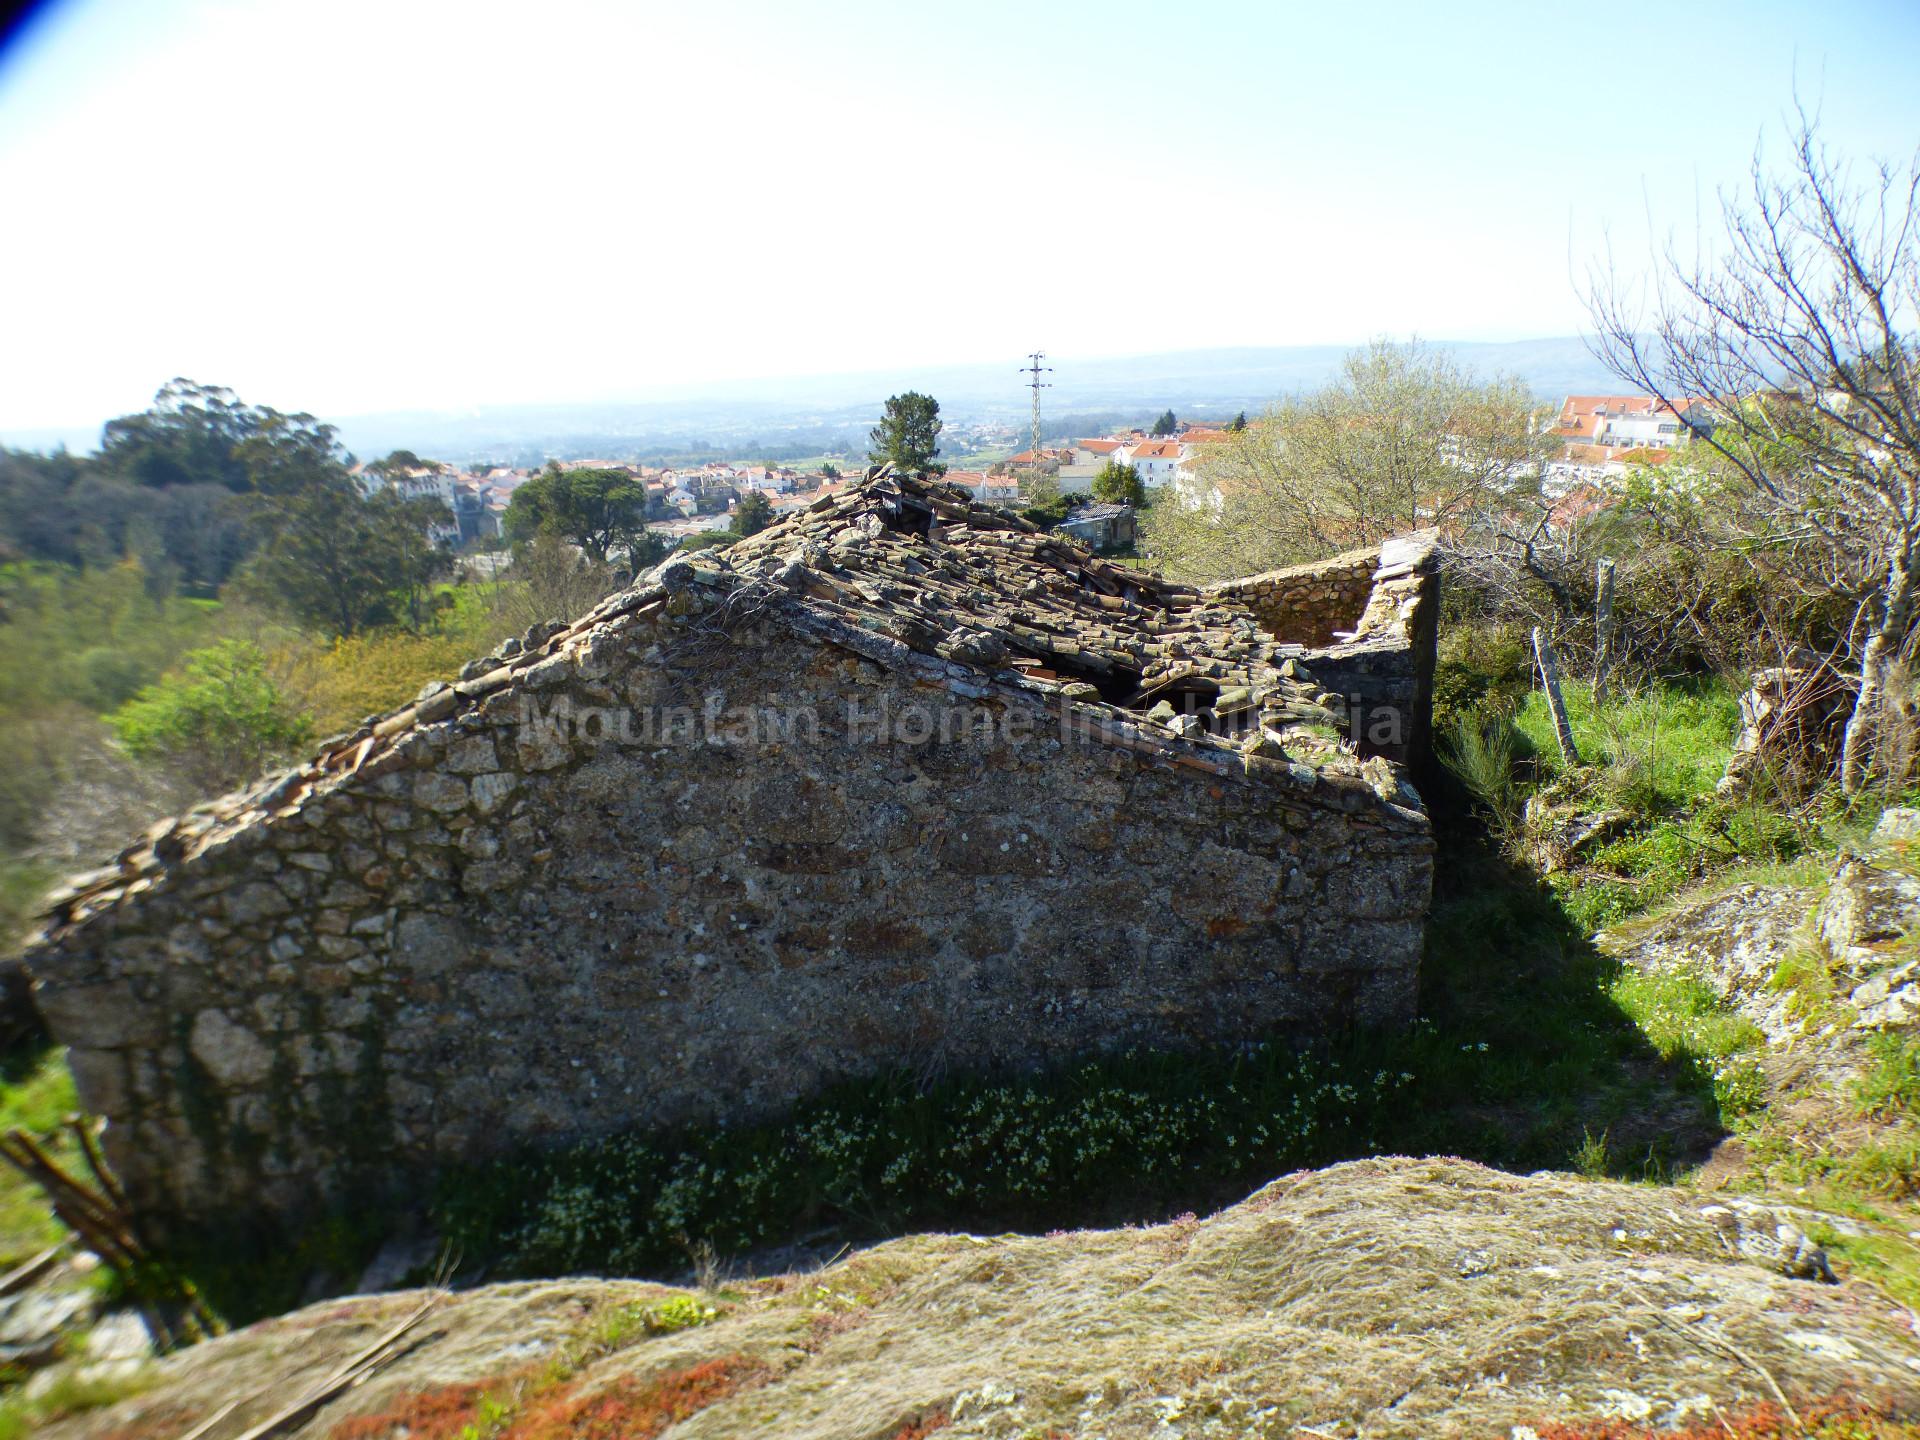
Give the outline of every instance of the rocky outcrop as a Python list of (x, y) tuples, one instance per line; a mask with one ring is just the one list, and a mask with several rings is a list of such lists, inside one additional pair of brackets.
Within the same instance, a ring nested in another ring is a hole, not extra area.
[[(1132, 1043), (1185, 1046), (1412, 1018), (1431, 867), (1432, 838), (1417, 796), (1392, 764), (1330, 734), (1320, 654), (1267, 637), (1246, 607), (1129, 572), (942, 487), (885, 478), (831, 499), (704, 566), (677, 560), (567, 629), (543, 627), (287, 774), (164, 826), (61, 896), (28, 965), (117, 1172), (152, 1222), (230, 1212), (296, 1217), (330, 1201), (415, 1183), (445, 1162), (627, 1129), (759, 1117), (840, 1079), (888, 1070), (1025, 1068)], [(1419, 547), (1383, 572), (1355, 649), (1412, 673), (1408, 617), (1425, 594)]]
[[(1783, 1394), (1802, 1407), (1827, 1396), (1911, 1411), (1920, 1401), (1920, 1351), (1907, 1310), (1865, 1282), (1832, 1283), (1806, 1231), (1821, 1225), (1858, 1234), (1856, 1221), (1664, 1188), (1509, 1175), (1451, 1159), (1379, 1159), (1284, 1177), (1215, 1216), (1138, 1228), (1031, 1236), (919, 1235), (882, 1244), (810, 1274), (730, 1281), (723, 1295), (689, 1296), (640, 1282), (579, 1280), (495, 1286), (448, 1296), (401, 1354), (362, 1385), (331, 1395), (284, 1427), (285, 1440), (454, 1433), (469, 1421), (506, 1440), (574, 1434), (641, 1434), (672, 1398), (675, 1435), (823, 1440), (931, 1434), (961, 1437), (1099, 1436), (1119, 1440), (1222, 1436), (1487, 1437), (1612, 1416), (1651, 1428), (1729, 1422)], [(329, 1302), (166, 1358), (146, 1392), (94, 1415), (49, 1426), (47, 1439), (184, 1433), (225, 1407), (220, 1434), (238, 1434), (310, 1392), (418, 1307), (414, 1294)]]
[[(1594, 937), (1596, 945), (1639, 969), (1679, 971), (1699, 978), (1754, 1022), (1775, 1045), (1791, 1045), (1807, 1038), (1810, 1027), (1829, 1036), (1837, 1029), (1873, 1030), (1902, 1027), (1920, 1019), (1920, 954), (1916, 954), (1916, 931), (1920, 931), (1920, 880), (1906, 870), (1901, 851), (1920, 819), (1913, 811), (1890, 810), (1863, 854), (1841, 853), (1820, 886), (1742, 884), (1686, 900), (1654, 918), (1632, 922)], [(1810, 1014), (1792, 984), (1784, 983), (1796, 958), (1823, 975), (1835, 1003)]]

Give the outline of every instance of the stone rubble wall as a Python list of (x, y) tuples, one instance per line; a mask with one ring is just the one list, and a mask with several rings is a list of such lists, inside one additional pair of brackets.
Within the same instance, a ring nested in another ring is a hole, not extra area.
[(1217, 583), (1208, 591), (1246, 604), (1273, 637), (1306, 646), (1326, 647), (1356, 628), (1371, 595), (1380, 555), (1379, 546), (1350, 552), (1325, 560)]
[(1435, 534), (1420, 532), (1327, 560), (1211, 585), (1205, 593), (1246, 603), (1271, 636), (1293, 651), (1347, 717), (1347, 737), (1355, 740), (1362, 755), (1380, 755), (1418, 774), (1430, 757), (1431, 700), (1439, 615), (1439, 576)]
[[(109, 1160), (153, 1228), (243, 1214), (297, 1222), (327, 1203), (418, 1184), (441, 1164), (634, 1128), (762, 1117), (839, 1079), (884, 1071), (1032, 1067), (1135, 1042), (1182, 1046), (1412, 1018), (1433, 846), (1418, 800), (1383, 760), (1330, 771), (1157, 734), (1101, 704), (1083, 705), (812, 616), (800, 602), (693, 587), (628, 594), (558, 638), (390, 718), (309, 766), (151, 838), (151, 854), (70, 893), (29, 958), (41, 1011), (69, 1055), (85, 1108), (106, 1117)], [(670, 731), (684, 710), (695, 738)]]

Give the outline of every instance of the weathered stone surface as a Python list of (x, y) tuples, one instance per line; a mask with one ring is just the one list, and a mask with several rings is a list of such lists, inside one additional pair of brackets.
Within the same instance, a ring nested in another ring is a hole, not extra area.
[(125, 980), (105, 983), (64, 987), (42, 987), (35, 998), (41, 1014), (55, 1034), (85, 1036), (87, 1045), (106, 1049), (155, 1044), (165, 1036), (164, 1018), (153, 1005), (140, 999)]
[[(1432, 859), (1430, 827), (1398, 768), (1292, 723), (1325, 724), (1320, 689), (1418, 704), (1421, 634), (1401, 613), (1431, 598), (1431, 575), (1412, 564), (1350, 602), (1355, 640), (1325, 652), (1275, 643), (1255, 607), (1122, 570), (1012, 517), (955, 504), (943, 489), (882, 480), (734, 547), (720, 568), (676, 562), (675, 587), (630, 590), (572, 628), (528, 632), (531, 661), (424, 697), (439, 719), (406, 712), (168, 835), (165, 857), (145, 840), (63, 900), (29, 959), (56, 1036), (80, 1053), (122, 1179), (156, 1219), (228, 1208), (300, 1211), (374, 1179), (348, 1159), (380, 1154), (393, 1177), (418, 1176), (449, 1160), (643, 1126), (754, 1118), (829, 1084), (936, 1051), (949, 1068), (1029, 1067), (1132, 1044), (1195, 1045), (1412, 1018)], [(799, 590), (759, 578), (822, 535)]]
[(1888, 807), (1880, 816), (1870, 838), (1870, 844), (1875, 848), (1886, 848), (1920, 841), (1920, 809), (1908, 807)]
[(1920, 880), (1901, 872), (1878, 867), (1858, 858), (1849, 858), (1840, 865), (1814, 919), (1817, 932), (1835, 958), (1845, 963), (1855, 951), (1868, 951), (1898, 939), (1920, 919)]
[(1746, 884), (1684, 903), (1651, 921), (1634, 921), (1595, 936), (1596, 947), (1640, 969), (1674, 971), (1697, 977), (1749, 1017), (1775, 1042), (1787, 1042), (1799, 1034), (1803, 1024), (1794, 1012), (1791, 995), (1773, 983), (1777, 969), (1807, 925), (1816, 900), (1815, 892), (1797, 887), (1778, 888)]
[[(644, 1281), (578, 1278), (456, 1288), (386, 1367), (276, 1433), (288, 1440), (399, 1434), (434, 1401), (457, 1417), (464, 1396), (532, 1393), (547, 1414), (580, 1414), (576, 1432), (637, 1435), (657, 1428), (631, 1398), (669, 1372), (750, 1365), (754, 1378), (665, 1433), (770, 1440), (844, 1440), (938, 1431), (942, 1440), (1067, 1436), (1120, 1440), (1364, 1436), (1371, 1440), (1522, 1440), (1529, 1434), (1783, 1433), (1744, 1420), (1772, 1397), (1856, 1396), (1904, 1417), (1920, 1406), (1920, 1351), (1909, 1310), (1872, 1283), (1827, 1284), (1805, 1232), (1823, 1226), (1895, 1246), (1902, 1229), (1736, 1200), (1711, 1206), (1690, 1189), (1508, 1174), (1438, 1158), (1365, 1160), (1290, 1175), (1199, 1221), (1039, 1235), (911, 1235), (840, 1257), (831, 1250), (791, 1254), (795, 1274), (737, 1285), (710, 1323), (667, 1336), (608, 1342), (611, 1318), (657, 1306), (677, 1292)], [(348, 1365), (427, 1296), (420, 1293), (337, 1299), (164, 1356), (140, 1394), (47, 1424), (45, 1440), (178, 1435), (218, 1414), (221, 1437), (250, 1433), (323, 1376)], [(434, 1250), (394, 1244), (363, 1286), (433, 1262)], [(607, 1397), (608, 1423), (580, 1407), (576, 1397)], [(582, 1374), (557, 1361), (586, 1351), (594, 1363)]]
[(217, 1083), (233, 1086), (256, 1085), (267, 1080), (272, 1068), (272, 1052), (257, 1035), (216, 1010), (201, 1012), (192, 1025), (189, 1044), (193, 1055)]

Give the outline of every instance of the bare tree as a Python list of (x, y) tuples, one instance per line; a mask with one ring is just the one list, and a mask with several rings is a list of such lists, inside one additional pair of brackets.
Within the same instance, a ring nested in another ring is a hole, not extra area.
[(1914, 345), (1920, 313), (1920, 153), (1903, 167), (1879, 162), (1867, 174), (1834, 157), (1819, 138), (1817, 117), (1798, 107), (1789, 130), (1791, 162), (1776, 171), (1757, 150), (1747, 186), (1722, 196), (1715, 246), (1684, 261), (1669, 241), (1645, 286), (1622, 282), (1610, 264), (1596, 267), (1587, 291), (1598, 355), (1618, 376), (1711, 428), (1702, 438), (1740, 489), (1736, 543), (1771, 551), (1777, 568), (1863, 595), (1848, 644), (1860, 664), (1860, 687), (1841, 752), (1842, 789), (1856, 794), (1866, 778), (1894, 664), (1914, 635), (1920, 578), (1920, 374)]

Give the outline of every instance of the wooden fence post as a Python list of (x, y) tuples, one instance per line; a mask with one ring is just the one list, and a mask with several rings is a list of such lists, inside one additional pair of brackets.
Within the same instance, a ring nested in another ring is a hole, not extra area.
[(1578, 765), (1580, 761), (1561, 692), (1558, 665), (1553, 649), (1542, 628), (1537, 626), (1531, 631), (1535, 653), (1561, 756), (1567, 765)]
[(1602, 557), (1596, 563), (1596, 645), (1593, 680), (1595, 703), (1599, 704), (1605, 701), (1608, 674), (1612, 660), (1612, 612), (1614, 589), (1614, 560)]

